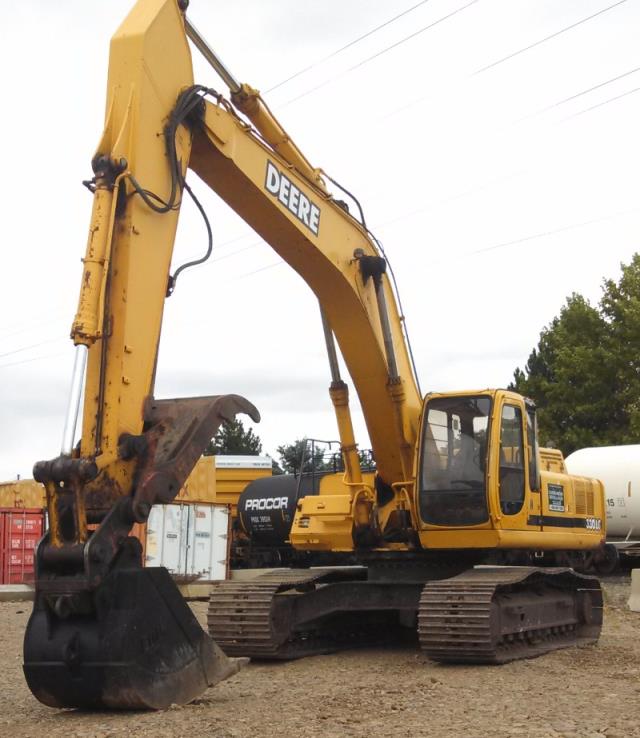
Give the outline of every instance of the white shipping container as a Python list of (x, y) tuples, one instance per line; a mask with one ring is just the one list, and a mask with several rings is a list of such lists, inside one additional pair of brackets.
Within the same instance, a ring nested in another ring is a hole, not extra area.
[(172, 574), (196, 576), (204, 580), (227, 579), (228, 563), (229, 511), (227, 506), (215, 505), (205, 505), (170, 504), (153, 506), (147, 523), (146, 566), (165, 566)]

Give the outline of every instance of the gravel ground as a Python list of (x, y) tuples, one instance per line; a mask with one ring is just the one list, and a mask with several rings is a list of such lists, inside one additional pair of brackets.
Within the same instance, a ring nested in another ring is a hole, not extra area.
[[(617, 576), (605, 582), (606, 600), (605, 624), (600, 642), (594, 646), (571, 648), (538, 658), (497, 667), (442, 666), (431, 662), (415, 650), (383, 649), (319, 656), (282, 664), (250, 664), (239, 674), (211, 689), (196, 703), (160, 713), (89, 713), (53, 710), (38, 703), (29, 692), (22, 676), (22, 639), (31, 604), (0, 602), (0, 736), (194, 736), (272, 738), (319, 736), (330, 738), (373, 736), (488, 737), (534, 736), (538, 738), (625, 738), (640, 735), (640, 613), (631, 613), (626, 606), (630, 578)], [(206, 604), (193, 604), (199, 619), (204, 622)]]

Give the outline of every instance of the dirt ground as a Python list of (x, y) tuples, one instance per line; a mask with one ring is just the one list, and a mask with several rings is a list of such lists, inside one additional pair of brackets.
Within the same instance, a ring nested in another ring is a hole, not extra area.
[[(278, 738), (318, 736), (325, 738), (388, 736), (457, 736), (507, 738), (511, 736), (609, 738), (640, 737), (640, 613), (631, 613), (626, 606), (630, 581), (628, 577), (614, 577), (605, 582), (606, 606), (604, 631), (598, 645), (567, 649), (535, 659), (496, 667), (441, 666), (429, 661), (416, 650), (386, 649), (349, 652), (278, 664), (252, 663), (236, 676), (212, 688), (197, 703), (160, 713), (89, 713), (53, 710), (40, 704), (31, 695), (22, 676), (22, 639), (31, 603), (0, 603), (0, 736), (132, 736), (216, 736), (234, 738)], [(206, 604), (193, 604), (200, 621), (204, 621)]]

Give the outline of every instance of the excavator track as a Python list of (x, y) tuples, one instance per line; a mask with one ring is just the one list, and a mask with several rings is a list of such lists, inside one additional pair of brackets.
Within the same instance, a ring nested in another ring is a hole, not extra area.
[(424, 588), (419, 603), (418, 628), (420, 644), (430, 659), (445, 663), (497, 664), (541, 655), (560, 648), (597, 641), (602, 625), (602, 593), (598, 579), (577, 574), (569, 569), (540, 569), (532, 567), (479, 567), (451, 579), (429, 582)]
[(598, 580), (564, 568), (506, 567), (479, 567), (450, 578), (428, 581), (370, 580), (364, 567), (299, 570), (277, 570), (245, 582), (219, 581), (212, 590), (208, 613), (209, 633), (228, 656), (247, 656), (258, 659), (292, 659), (349, 648), (404, 642), (417, 633), (406, 626), (417, 615), (419, 644), (431, 660), (448, 663), (495, 664), (542, 655), (556, 649), (598, 641), (602, 623), (602, 594)]
[(264, 574), (251, 581), (241, 582), (223, 581), (215, 583), (212, 589), (208, 609), (207, 622), (210, 635), (228, 656), (247, 656), (257, 659), (294, 659), (310, 655), (330, 652), (339, 647), (340, 634), (317, 627), (296, 632), (290, 624), (288, 607), (296, 596), (321, 584), (346, 578), (355, 571), (357, 577), (363, 575), (365, 570), (360, 567), (338, 569), (280, 570)]

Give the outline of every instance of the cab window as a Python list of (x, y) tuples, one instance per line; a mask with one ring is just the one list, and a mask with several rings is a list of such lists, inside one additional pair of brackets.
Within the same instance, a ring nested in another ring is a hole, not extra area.
[(503, 514), (510, 515), (516, 514), (522, 509), (525, 493), (524, 455), (522, 411), (518, 406), (504, 404), (501, 416), (500, 452), (499, 484), (500, 490), (500, 504)]
[(526, 415), (527, 417), (527, 432), (529, 452), (529, 483), (532, 491), (540, 491), (541, 484), (540, 479), (540, 475), (538, 465), (538, 454), (537, 431), (535, 411), (529, 408)]
[(435, 525), (460, 527), (484, 523), (488, 518), (486, 486), (486, 466), (488, 429), (491, 406), (490, 398), (482, 396), (446, 396), (429, 399), (426, 406), (426, 421), (424, 425), (419, 495), (421, 517), (424, 522)]

